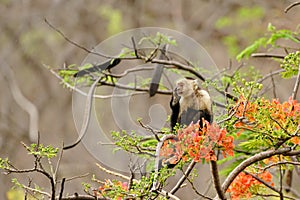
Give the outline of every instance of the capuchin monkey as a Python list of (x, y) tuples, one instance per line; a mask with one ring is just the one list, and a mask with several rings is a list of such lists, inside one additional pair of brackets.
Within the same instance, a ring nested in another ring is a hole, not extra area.
[[(207, 91), (200, 89), (199, 84), (197, 80), (184, 79), (177, 81), (170, 103), (170, 106), (172, 110), (171, 119), (171, 127), (173, 131), (177, 123), (181, 126), (184, 125), (190, 125), (191, 122), (195, 123), (199, 122), (201, 129), (204, 125), (203, 120), (209, 121), (207, 122), (212, 123), (213, 118), (212, 109), (212, 101)], [(168, 147), (170, 154), (166, 156), (160, 153), (164, 151), (164, 143), (172, 142), (178, 140), (177, 135), (168, 135), (168, 137), (164, 137), (159, 143), (157, 150), (156, 171), (158, 172), (162, 167), (167, 166), (167, 168), (173, 168), (180, 160), (176, 155), (176, 149), (172, 147)]]
[(197, 80), (185, 79), (177, 81), (176, 86), (173, 93), (172, 98), (170, 102), (170, 106), (172, 110), (171, 119), (171, 123), (170, 123), (172, 130), (176, 125), (177, 122), (180, 125), (188, 125), (192, 122), (195, 123), (199, 121), (201, 129), (203, 126), (203, 119), (212, 124), (213, 119), (212, 108), (212, 101), (207, 91), (200, 89), (199, 84)]

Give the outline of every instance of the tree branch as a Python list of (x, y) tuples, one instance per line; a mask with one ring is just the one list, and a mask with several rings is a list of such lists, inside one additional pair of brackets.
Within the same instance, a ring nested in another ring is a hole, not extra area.
[(300, 63), (298, 67), (298, 72), (296, 80), (292, 94), (292, 99), (296, 99), (297, 93), (299, 88), (300, 82)]
[(224, 192), (222, 190), (220, 182), (219, 173), (217, 163), (216, 161), (211, 160), (210, 164), (211, 168), (211, 172), (213, 180), (214, 185), (218, 196), (221, 200), (225, 200), (226, 198)]
[(11, 68), (11, 67), (6, 64), (7, 63), (2, 63), (3, 67), (0, 68), (2, 71), (4, 76), (8, 82), (9, 87), (13, 97), (16, 102), (24, 111), (28, 113), (29, 117), (29, 138), (31, 142), (37, 142), (38, 138), (38, 131), (39, 115), (37, 107), (28, 99), (23, 95), (17, 83), (14, 73)]
[(277, 58), (284, 59), (285, 55), (279, 54), (262, 53), (252, 53), (251, 56), (252, 57), (268, 58)]
[(99, 76), (94, 82), (90, 88), (88, 94), (85, 105), (83, 122), (81, 128), (79, 135), (79, 136), (75, 142), (75, 143), (72, 144), (62, 148), (64, 149), (62, 150), (66, 150), (75, 147), (82, 139), (85, 135), (87, 131), (90, 119), (91, 114), (92, 106), (93, 95), (96, 87), (98, 83), (101, 79), (103, 77)]
[(174, 186), (170, 192), (170, 194), (172, 194), (176, 193), (183, 183), (187, 178), (191, 172), (194, 167), (196, 163), (194, 160), (189, 164), (189, 165), (185, 172), (184, 173), (184, 174), (179, 180), (175, 186)]
[(225, 180), (222, 185), (222, 189), (224, 193), (225, 193), (228, 188), (238, 174), (244, 170), (245, 168), (258, 161), (271, 157), (275, 155), (282, 154), (286, 154), (292, 150), (291, 148), (281, 148), (283, 149), (271, 150), (265, 151), (257, 154), (248, 158), (238, 165), (228, 176)]
[(284, 12), (286, 13), (291, 9), (296, 6), (300, 5), (300, 2), (295, 2), (289, 5), (289, 6), (285, 8)]

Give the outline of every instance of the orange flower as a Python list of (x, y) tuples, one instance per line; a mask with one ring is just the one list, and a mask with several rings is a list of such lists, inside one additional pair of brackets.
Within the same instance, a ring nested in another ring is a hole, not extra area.
[(220, 129), (220, 127), (215, 124), (210, 124), (205, 120), (205, 125), (203, 129), (199, 129), (199, 124), (191, 124), (187, 127), (178, 131), (178, 137), (179, 141), (177, 142), (179, 147), (181, 148), (180, 152), (186, 152), (190, 158), (194, 159), (196, 162), (200, 162), (204, 158), (207, 162), (211, 160), (218, 160), (214, 152), (215, 147), (222, 150), (223, 155), (233, 155), (233, 136), (227, 136), (227, 132), (226, 129)]
[(300, 138), (297, 136), (295, 136), (291, 138), (291, 141), (293, 144), (300, 145)]
[[(251, 198), (251, 187), (255, 187), (259, 186), (264, 187), (262, 183), (257, 180), (252, 176), (243, 172), (241, 172), (234, 180), (229, 187), (227, 191), (228, 192), (230, 193), (232, 199), (237, 200), (238, 200), (241, 198)], [(274, 184), (272, 181), (272, 176), (270, 172), (266, 171), (262, 172), (257, 174), (259, 175), (256, 175), (267, 183), (273, 186)]]

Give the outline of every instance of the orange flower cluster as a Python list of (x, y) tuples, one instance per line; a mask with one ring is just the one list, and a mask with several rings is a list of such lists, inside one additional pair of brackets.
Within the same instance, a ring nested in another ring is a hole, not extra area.
[(234, 146), (233, 143), (233, 136), (227, 136), (226, 129), (220, 129), (220, 127), (215, 124), (210, 125), (206, 120), (205, 125), (201, 130), (198, 123), (189, 125), (187, 128), (178, 131), (178, 136), (182, 152), (186, 152), (188, 156), (194, 159), (194, 161), (199, 162), (204, 158), (207, 161), (213, 160), (216, 161), (217, 159), (214, 150), (218, 149), (221, 150), (224, 157), (228, 155), (233, 156), (234, 152), (233, 151)]
[[(300, 124), (300, 103), (290, 97), (288, 101), (281, 103), (276, 99), (271, 100), (267, 100), (263, 98), (258, 100), (254, 102), (250, 102), (244, 98), (246, 97), (241, 96), (235, 107), (235, 116), (240, 119), (234, 125), (235, 128), (239, 128), (241, 130), (236, 134), (239, 135), (245, 129), (256, 130), (261, 131), (265, 131), (271, 134), (275, 137), (281, 138), (282, 133), (287, 133), (293, 134), (297, 128)], [(292, 143), (296, 144), (300, 144), (300, 140), (298, 136), (294, 136), (291, 140)]]
[(98, 197), (114, 197), (114, 199), (118, 200), (122, 200), (124, 196), (125, 193), (128, 192), (128, 183), (126, 182), (116, 181), (106, 180), (102, 187), (101, 185), (96, 192), (95, 190), (95, 195)]
[(227, 135), (226, 129), (222, 129), (215, 124), (210, 125), (206, 120), (205, 125), (201, 130), (199, 123), (194, 124), (192, 123), (187, 127), (183, 129), (179, 129), (177, 139), (165, 144), (163, 154), (166, 158), (168, 156), (170, 157), (175, 156), (177, 161), (181, 159), (186, 160), (191, 157), (194, 161), (199, 162), (203, 159), (207, 161), (213, 160), (217, 160), (214, 150), (218, 149), (221, 150), (224, 157), (228, 156), (233, 156), (234, 152), (233, 151), (234, 146), (233, 141), (233, 137)]
[[(232, 200), (238, 200), (241, 198), (247, 198), (247, 199), (251, 198), (253, 192), (252, 189), (256, 189), (263, 187), (262, 183), (260, 182), (252, 176), (243, 172), (241, 172), (234, 180), (231, 184), (227, 191), (228, 192), (230, 193), (231, 197)], [(261, 179), (265, 182), (273, 186), (275, 185), (272, 181), (272, 177), (271, 173), (267, 171), (263, 171), (263, 172), (257, 174), (257, 177)]]

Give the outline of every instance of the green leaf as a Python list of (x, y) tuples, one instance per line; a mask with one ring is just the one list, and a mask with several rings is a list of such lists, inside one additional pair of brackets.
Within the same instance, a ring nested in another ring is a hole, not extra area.
[(51, 146), (52, 145), (45, 146), (42, 144), (41, 143), (38, 147), (35, 143), (28, 146), (24, 144), (29, 154), (41, 157), (45, 157), (49, 159), (55, 157), (57, 155), (58, 149)]
[(236, 58), (239, 62), (243, 57), (244, 59), (244, 57), (248, 59), (251, 55), (253, 53), (257, 51), (257, 49), (261, 47), (262, 46), (264, 46), (265, 47), (267, 43), (267, 39), (266, 37), (262, 37), (257, 40), (251, 45), (247, 47), (240, 53), (236, 56)]

